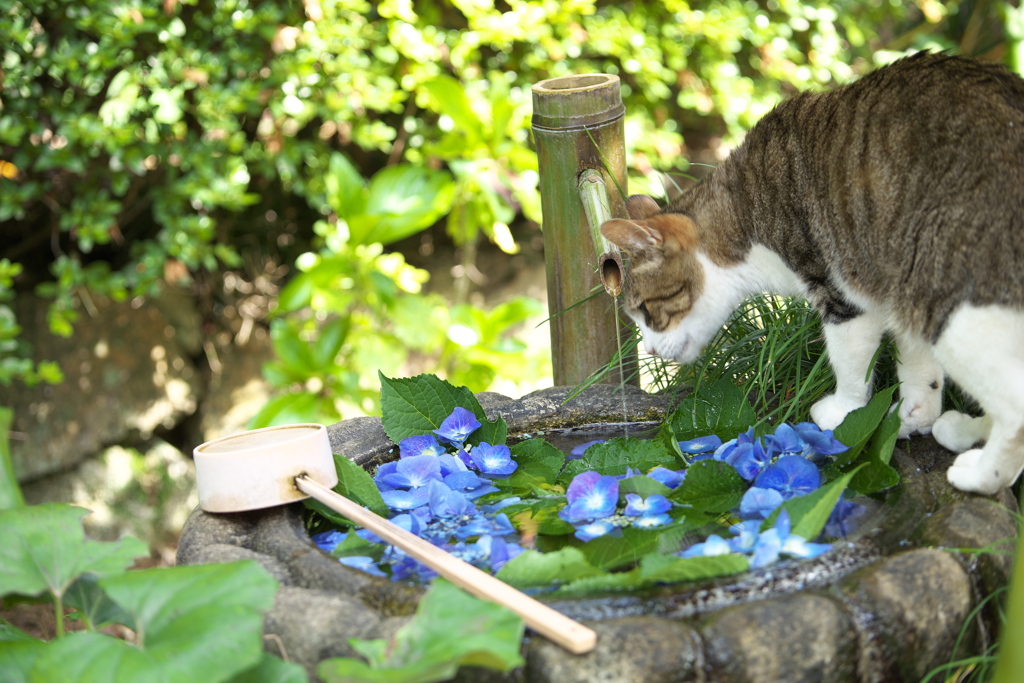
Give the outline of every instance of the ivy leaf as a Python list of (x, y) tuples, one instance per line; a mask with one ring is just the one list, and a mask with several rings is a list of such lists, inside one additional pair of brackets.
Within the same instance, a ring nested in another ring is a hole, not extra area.
[(499, 571), (496, 577), (518, 588), (538, 586), (544, 587), (559, 583), (567, 583), (578, 579), (600, 575), (605, 573), (591, 564), (580, 549), (573, 547), (565, 547), (555, 552), (543, 553), (531, 550), (527, 550), (508, 562)]
[(102, 543), (85, 540), (80, 520), (90, 511), (58, 502), (0, 512), (0, 596), (15, 593), (32, 597), (47, 591), (60, 599), (75, 579), (86, 572), (101, 576), (122, 572), (136, 558), (148, 554), (148, 547), (138, 539), (125, 538), (113, 543)]
[(135, 645), (95, 632), (73, 633), (49, 645), (45, 653), (38, 658), (32, 670), (32, 680), (57, 680), (73, 683), (101, 680), (117, 683), (145, 680), (175, 681), (224, 680), (257, 664), (262, 657), (262, 612), (270, 608), (278, 584), (257, 563), (249, 561), (239, 563), (165, 568), (128, 572), (100, 580), (100, 585), (113, 601), (130, 614), (137, 628), (138, 639)]
[[(733, 438), (739, 433), (743, 432), (756, 422), (756, 414), (741, 390), (727, 379), (723, 379), (708, 387), (704, 387), (684, 400), (665, 422), (677, 442), (714, 434), (725, 440)], [(663, 433), (662, 438), (670, 438)]]
[(682, 505), (688, 505), (696, 512), (722, 513), (727, 512), (739, 504), (748, 485), (730, 464), (709, 459), (696, 462), (688, 468), (686, 477), (680, 486), (671, 493), (670, 499)]
[(707, 557), (682, 558), (653, 553), (642, 558), (639, 569), (641, 578), (646, 582), (673, 583), (698, 580), (738, 573), (749, 569), (749, 560), (744, 555), (736, 553)]
[(848, 450), (838, 455), (832, 466), (843, 469), (850, 464), (855, 462), (890, 409), (893, 394), (897, 387), (894, 385), (875, 394), (867, 405), (849, 413), (841, 424), (833, 430), (833, 437), (843, 444), (849, 446)]
[(506, 672), (523, 664), (520, 649), (524, 629), (522, 620), (504, 607), (475, 598), (444, 580), (436, 580), (421, 601), (413, 619), (399, 630), (392, 643), (351, 639), (349, 644), (369, 660), (365, 663), (355, 659), (338, 658), (321, 661), (316, 674), (327, 683), (354, 682), (426, 683), (449, 680), (462, 665), (481, 666)]
[(677, 467), (679, 463), (660, 440), (641, 440), (623, 437), (617, 437), (602, 443), (590, 446), (581, 458), (568, 462), (558, 480), (564, 483), (571, 482), (576, 475), (586, 471), (596, 471), (603, 475), (621, 475), (626, 473), (627, 466), (645, 473), (657, 466), (670, 467)]

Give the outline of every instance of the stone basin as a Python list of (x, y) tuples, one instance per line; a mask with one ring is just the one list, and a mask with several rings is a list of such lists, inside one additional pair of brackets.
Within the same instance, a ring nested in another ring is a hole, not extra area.
[[(728, 681), (738, 683), (777, 681), (838, 682), (915, 681), (952, 658), (981, 652), (994, 640), (995, 610), (991, 604), (968, 622), (973, 609), (988, 595), (1009, 583), (1012, 554), (971, 554), (945, 549), (980, 548), (1015, 538), (1017, 502), (1007, 489), (990, 498), (956, 492), (944, 479), (953, 455), (927, 436), (899, 442), (891, 464), (902, 474), (901, 486), (889, 491), (859, 532), (815, 560), (789, 561), (735, 576), (630, 593), (549, 602), (553, 607), (591, 626), (598, 634), (597, 650), (574, 657), (540, 636), (528, 634), (522, 650), (526, 665), (506, 674), (464, 666), (456, 681), (547, 683)], [(300, 664), (313, 676), (319, 660), (355, 655), (348, 638), (388, 638), (408, 620), (425, 589), (368, 575), (340, 564), (312, 543), (302, 525), (302, 505), (234, 514), (192, 513), (182, 533), (177, 558), (179, 565), (255, 559), (282, 584), (264, 624), (266, 650)], [(571, 388), (557, 387), (514, 399), (488, 392), (477, 396), (490, 419), (503, 415), (511, 435), (661, 420), (670, 399), (627, 388), (625, 399), (617, 387), (595, 386), (568, 402)], [(378, 418), (354, 418), (329, 426), (332, 449), (369, 469), (396, 456)]]

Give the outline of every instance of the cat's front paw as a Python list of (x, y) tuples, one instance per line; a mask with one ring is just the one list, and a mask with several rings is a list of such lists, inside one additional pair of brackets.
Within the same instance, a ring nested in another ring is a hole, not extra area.
[(847, 414), (866, 405), (866, 401), (851, 398), (837, 394), (833, 394), (820, 400), (812, 406), (810, 413), (813, 422), (821, 429), (834, 429), (843, 422)]
[(966, 414), (951, 410), (944, 413), (935, 421), (932, 427), (932, 433), (937, 442), (945, 448), (955, 452), (963, 452), (970, 448), (977, 443), (987, 438), (991, 427), (991, 420), (987, 417), (973, 417)]
[(972, 449), (962, 453), (955, 459), (953, 465), (947, 470), (947, 479), (956, 488), (963, 491), (988, 495), (994, 494), (1004, 487), (1012, 483), (1016, 476), (1013, 472), (1000, 472), (986, 465), (982, 449)]
[(899, 414), (901, 421), (901, 428), (899, 432), (899, 438), (906, 438), (913, 434), (930, 434), (934, 424), (941, 414), (941, 395), (938, 391), (931, 394), (921, 397), (904, 397), (899, 409)]

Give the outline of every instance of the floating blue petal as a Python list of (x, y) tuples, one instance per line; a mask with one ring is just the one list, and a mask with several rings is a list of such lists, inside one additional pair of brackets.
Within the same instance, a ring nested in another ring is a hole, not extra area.
[(754, 518), (765, 519), (784, 501), (783, 496), (778, 490), (754, 486), (747, 490), (744, 494), (740, 504), (740, 517), (745, 520)]
[(385, 503), (390, 509), (402, 511), (410, 510), (428, 504), (430, 496), (428, 487), (421, 487), (417, 489), (382, 491), (381, 495)]
[(756, 442), (741, 444), (734, 449), (727, 460), (745, 480), (752, 481), (762, 473), (770, 465), (772, 455), (764, 450), (760, 440)]
[(381, 482), (396, 488), (419, 488), (425, 486), (432, 481), (438, 481), (442, 480), (440, 461), (436, 456), (422, 455), (403, 458), (397, 462), (396, 471), (380, 478)]
[(671, 489), (675, 489), (685, 480), (686, 470), (676, 471), (660, 466), (651, 470), (646, 476), (659, 482)]
[(452, 490), (440, 482), (432, 482), (429, 487), (429, 506), (432, 513), (435, 517), (454, 517), (473, 514), (477, 512), (476, 507), (461, 493)]
[(599, 439), (582, 443), (572, 448), (570, 456), (567, 456), (566, 460), (573, 460), (582, 457), (587, 449), (591, 446), (597, 444), (604, 443), (605, 439)]
[(754, 482), (755, 487), (775, 489), (780, 492), (785, 500), (804, 495), (819, 488), (821, 484), (821, 473), (817, 466), (802, 457), (796, 456), (784, 456), (757, 476)]
[(321, 549), (328, 553), (332, 552), (340, 543), (346, 539), (348, 533), (342, 533), (336, 530), (332, 530), (326, 532), (318, 533), (311, 536), (311, 540)]
[(483, 442), (470, 451), (469, 455), (474, 467), (484, 474), (502, 476), (511, 474), (518, 468), (518, 463), (511, 458), (510, 449), (504, 445), (493, 445)]
[(721, 438), (715, 435), (706, 436), (686, 441), (677, 442), (682, 453), (693, 455), (715, 451), (723, 444)]
[(866, 507), (841, 498), (837, 503), (825, 525), (824, 531), (827, 536), (835, 538), (844, 538), (857, 529), (858, 525), (858, 518), (865, 514)]
[(568, 505), (559, 512), (560, 518), (573, 524), (610, 516), (615, 512), (618, 499), (618, 480), (614, 477), (590, 471), (577, 475), (570, 484), (566, 493)]
[(695, 544), (683, 551), (680, 556), (685, 558), (700, 557), (707, 557), (730, 554), (732, 550), (728, 542), (717, 535), (711, 534), (704, 542)]
[(627, 504), (623, 513), (627, 516), (659, 515), (667, 512), (671, 509), (672, 504), (665, 496), (658, 494), (653, 494), (645, 498), (633, 493), (628, 493), (626, 496)]
[(607, 535), (618, 528), (608, 520), (601, 519), (577, 527), (574, 535), (579, 539), (583, 541), (589, 541), (593, 539)]
[(432, 456), (439, 456), (445, 453), (445, 449), (438, 442), (436, 437), (432, 434), (413, 436), (401, 440), (399, 444), (400, 456), (402, 458), (425, 455)]
[(673, 521), (670, 515), (663, 513), (648, 513), (636, 518), (633, 522), (633, 526), (637, 528), (654, 528), (667, 525)]
[(796, 425), (794, 429), (800, 436), (811, 448), (815, 452), (824, 456), (835, 455), (845, 452), (849, 447), (843, 444), (834, 438), (832, 430), (822, 430), (814, 424), (809, 422), (804, 422)]
[(433, 430), (440, 440), (454, 445), (461, 448), (467, 438), (482, 425), (470, 410), (460, 407), (456, 407), (451, 414), (441, 424), (438, 429)]

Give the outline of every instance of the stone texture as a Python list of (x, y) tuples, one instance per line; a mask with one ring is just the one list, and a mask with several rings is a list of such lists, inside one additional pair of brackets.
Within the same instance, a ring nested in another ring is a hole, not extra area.
[(527, 654), (526, 679), (532, 683), (678, 683), (703, 680), (700, 670), (703, 663), (699, 638), (694, 630), (680, 622), (648, 617), (638, 617), (587, 623), (598, 635), (598, 648), (584, 655), (571, 655), (546, 639), (537, 637), (531, 639)]
[[(948, 552), (925, 548), (900, 553), (856, 572), (843, 582), (840, 589), (856, 619), (860, 631), (861, 661), (859, 667), (864, 681), (919, 680), (934, 667), (950, 659), (973, 602), (971, 580), (960, 561)], [(973, 631), (969, 626), (964, 648), (972, 647)]]
[(273, 607), (264, 615), (264, 642), (266, 651), (302, 665), (312, 677), (320, 661), (334, 657), (354, 657), (358, 656), (348, 643), (349, 638), (366, 638), (379, 625), (380, 617), (355, 599), (329, 591), (309, 590), (286, 586), (278, 590)]
[(816, 683), (822, 681), (837, 683), (856, 680), (855, 655), (857, 644), (851, 616), (835, 601), (822, 595), (806, 593), (723, 609), (713, 614), (700, 629), (704, 641), (709, 679), (723, 683)]
[(157, 427), (173, 427), (181, 417), (195, 412), (201, 389), (196, 370), (187, 352), (178, 341), (177, 330), (156, 306), (144, 304), (138, 308), (132, 303), (95, 300), (92, 314), (82, 310), (72, 338), (63, 339), (50, 334), (46, 320), (47, 301), (33, 297), (21, 297), (16, 303), (18, 321), (24, 327), (23, 339), (33, 345), (35, 358), (57, 361), (66, 379), (60, 385), (41, 385), (31, 388), (0, 388), (0, 403), (14, 409), (12, 456), (17, 479), (23, 482), (66, 469), (100, 451), (106, 444), (121, 443), (130, 432), (147, 439)]

